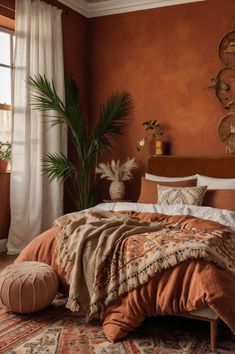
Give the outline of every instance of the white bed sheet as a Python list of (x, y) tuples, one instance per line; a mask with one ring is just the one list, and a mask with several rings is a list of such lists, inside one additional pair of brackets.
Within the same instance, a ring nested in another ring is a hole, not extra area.
[(116, 203), (102, 203), (97, 205), (96, 208), (99, 208), (103, 210), (119, 211), (124, 210), (131, 210), (139, 212), (156, 212), (165, 214), (170, 215), (190, 215), (204, 219), (218, 222), (224, 225), (229, 226), (235, 231), (235, 212), (223, 209), (219, 209), (210, 207), (189, 205), (171, 205), (163, 206), (155, 204), (134, 203), (128, 202), (118, 202)]

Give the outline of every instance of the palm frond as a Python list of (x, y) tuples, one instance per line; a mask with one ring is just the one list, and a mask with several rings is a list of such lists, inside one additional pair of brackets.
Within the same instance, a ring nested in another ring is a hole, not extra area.
[[(91, 140), (90, 147), (92, 159), (91, 160), (93, 161), (98, 158), (98, 155), (102, 155), (110, 152), (113, 146), (112, 145), (112, 144), (106, 136), (101, 136), (103, 137), (97, 138), (93, 137)], [(93, 158), (94, 156), (95, 158), (95, 159)]]
[(45, 155), (45, 156), (42, 160), (42, 166), (43, 174), (47, 175), (50, 181), (54, 181), (52, 180), (57, 179), (64, 181), (76, 173), (76, 169), (72, 163), (62, 154), (54, 153), (49, 153)]
[(32, 106), (37, 110), (42, 111), (55, 111), (57, 115), (51, 122), (52, 126), (63, 123), (67, 125), (69, 129), (75, 145), (79, 150), (81, 141), (84, 137), (85, 133), (85, 128), (84, 117), (78, 94), (78, 89), (76, 83), (70, 78), (66, 78), (65, 91), (66, 101), (65, 106), (57, 94), (56, 91), (53, 80), (50, 82), (45, 76), (39, 75), (34, 77), (35, 78), (31, 77), (26, 81), (31, 88), (33, 93), (30, 95), (31, 101)]
[(133, 104), (132, 99), (130, 95), (127, 91), (124, 91), (119, 93), (119, 92), (115, 93), (109, 98), (107, 102), (101, 106), (100, 115), (100, 120), (95, 130), (95, 134), (94, 135), (97, 140), (101, 149), (103, 144), (106, 150), (111, 144), (109, 138), (114, 135), (118, 135), (122, 134), (122, 130), (126, 123), (127, 118), (129, 114), (133, 111)]
[[(92, 175), (99, 155), (110, 151), (112, 147), (111, 138), (115, 135), (120, 134), (126, 123), (128, 115), (132, 112), (133, 108), (132, 100), (130, 94), (126, 91), (114, 93), (105, 104), (101, 105), (99, 122), (93, 133), (88, 134), (86, 127), (86, 122), (80, 99), (79, 89), (75, 82), (71, 77), (67, 77), (65, 83), (65, 104), (57, 94), (53, 81), (50, 82), (45, 76), (40, 75), (33, 77), (29, 77), (27, 82), (31, 90), (31, 102), (33, 107), (42, 112), (46, 112), (47, 122), (48, 124), (48, 118), (51, 126), (63, 123), (66, 124), (76, 150), (79, 163), (79, 168), (75, 167), (69, 159), (62, 154), (54, 153), (49, 153), (42, 159), (43, 165), (42, 164), (43, 173), (47, 175), (50, 181), (57, 179), (64, 181), (71, 177), (72, 185), (70, 188), (69, 194), (79, 210), (92, 206), (96, 203), (97, 193), (96, 183), (93, 180)], [(113, 172), (117, 180), (120, 169), (119, 163), (117, 169)], [(124, 172), (128, 175), (128, 165)]]
[(72, 78), (71, 76), (67, 76), (65, 82), (65, 98), (66, 96), (65, 112), (68, 117), (70, 117), (71, 127), (72, 125), (76, 138), (76, 140), (83, 139), (86, 134), (85, 129), (85, 118), (80, 99), (80, 95), (79, 88), (76, 83)]
[(31, 88), (33, 93), (30, 95), (32, 106), (33, 104), (34, 109), (42, 111), (46, 111), (53, 110), (57, 112), (59, 116), (62, 120), (64, 123), (64, 107), (63, 103), (57, 94), (53, 83), (51, 84), (49, 80), (44, 76), (40, 75), (34, 77), (34, 78), (30, 76), (27, 81), (27, 83)]

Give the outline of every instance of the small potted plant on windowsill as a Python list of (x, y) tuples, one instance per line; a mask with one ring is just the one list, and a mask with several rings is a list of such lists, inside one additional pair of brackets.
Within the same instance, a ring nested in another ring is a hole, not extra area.
[(8, 142), (4, 142), (0, 141), (0, 172), (4, 173), (9, 171), (9, 164), (11, 157), (11, 143), (7, 141)]

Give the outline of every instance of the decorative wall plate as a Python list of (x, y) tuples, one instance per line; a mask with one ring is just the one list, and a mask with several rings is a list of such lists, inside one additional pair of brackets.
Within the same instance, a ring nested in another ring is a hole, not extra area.
[(235, 31), (233, 31), (226, 34), (221, 41), (219, 47), (219, 56), (221, 60), (225, 65), (230, 66), (235, 66)]
[(215, 80), (215, 89), (216, 95), (224, 107), (224, 108), (229, 109), (235, 109), (235, 68), (225, 66), (220, 72), (219, 72)]
[(218, 126), (218, 133), (221, 140), (222, 141), (226, 143), (227, 151), (230, 153), (235, 153), (235, 113), (231, 113), (222, 118)]

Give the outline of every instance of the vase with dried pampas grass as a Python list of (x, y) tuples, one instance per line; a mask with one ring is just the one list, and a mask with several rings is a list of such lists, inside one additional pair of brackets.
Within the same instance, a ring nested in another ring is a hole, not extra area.
[(100, 174), (102, 178), (106, 178), (111, 181), (110, 188), (109, 187), (110, 198), (113, 200), (123, 200), (125, 195), (125, 185), (124, 181), (131, 180), (133, 177), (132, 170), (137, 167), (136, 161), (135, 163), (135, 158), (128, 158), (125, 163), (120, 163), (120, 160), (116, 161), (112, 160), (111, 163), (107, 162), (108, 163), (100, 163), (96, 169), (96, 173)]

